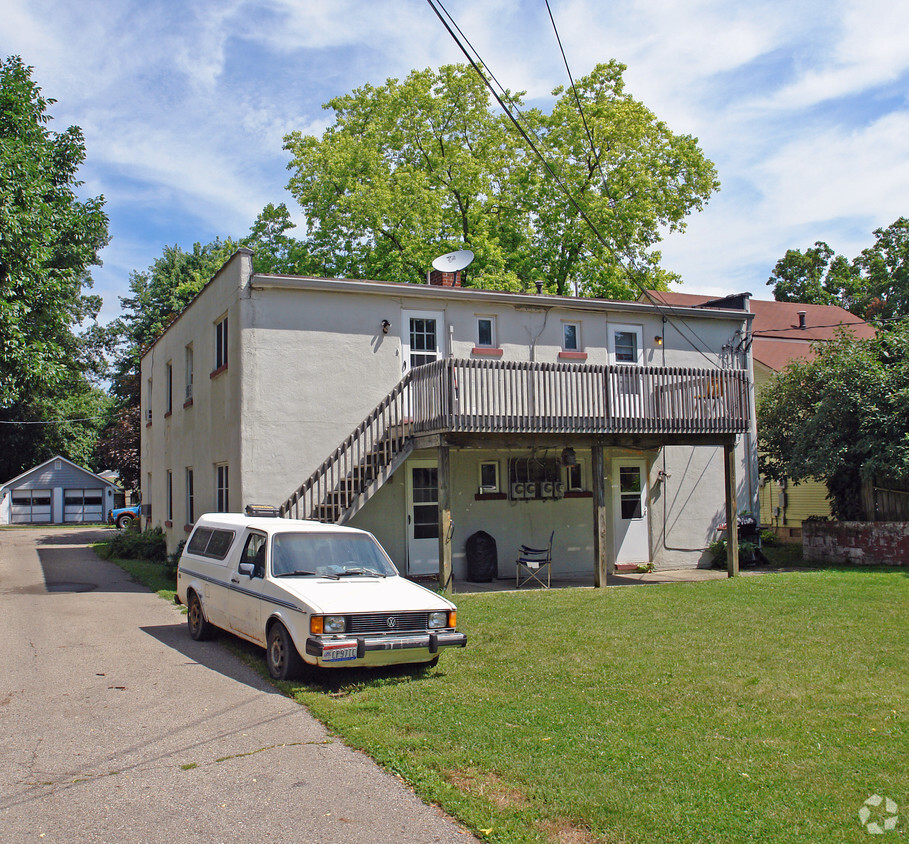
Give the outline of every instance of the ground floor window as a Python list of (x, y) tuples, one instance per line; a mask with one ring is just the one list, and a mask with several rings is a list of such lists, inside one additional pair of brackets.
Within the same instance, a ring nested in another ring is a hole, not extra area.
[(229, 512), (229, 468), (227, 464), (220, 464), (216, 466), (216, 512)]
[(186, 467), (186, 523), (190, 525), (194, 524), (194, 476), (192, 467)]

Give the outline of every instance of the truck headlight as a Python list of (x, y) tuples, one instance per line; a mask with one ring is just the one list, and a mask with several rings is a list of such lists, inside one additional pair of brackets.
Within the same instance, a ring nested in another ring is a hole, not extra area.
[(346, 632), (346, 617), (338, 615), (336, 616), (319, 616), (313, 615), (310, 620), (310, 632), (314, 635), (341, 633)]
[(325, 634), (334, 633), (344, 633), (346, 630), (346, 618), (343, 616), (324, 616), (323, 626), (323, 630)]
[(448, 626), (448, 619), (449, 615), (448, 611), (438, 611), (434, 612), (430, 612), (428, 616), (428, 628), (440, 628)]

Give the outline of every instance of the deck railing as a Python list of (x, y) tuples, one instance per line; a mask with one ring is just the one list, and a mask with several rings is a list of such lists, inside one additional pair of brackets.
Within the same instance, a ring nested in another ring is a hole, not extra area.
[(740, 433), (748, 430), (748, 375), (742, 370), (732, 370), (614, 365), (609, 366), (445, 359), (412, 370), (410, 397), (415, 433), (445, 432), (510, 433)]
[(333, 522), (342, 516), (358, 497), (377, 488), (409, 450), (412, 435), (455, 432), (474, 433), (574, 433), (735, 434), (748, 430), (748, 380), (745, 371), (620, 365), (607, 366), (445, 359), (412, 369), (282, 505), (282, 515)]

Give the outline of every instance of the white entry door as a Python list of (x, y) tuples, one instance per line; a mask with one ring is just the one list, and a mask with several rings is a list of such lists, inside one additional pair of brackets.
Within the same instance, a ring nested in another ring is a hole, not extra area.
[(439, 526), (438, 475), (437, 462), (429, 460), (411, 460), (406, 465), (408, 554), (407, 569), (408, 575), (432, 575), (438, 573), (439, 563)]
[(630, 459), (613, 461), (612, 470), (616, 556), (616, 563), (650, 563), (648, 504), (646, 461)]
[(617, 418), (640, 418), (644, 416), (643, 404), (642, 379), (636, 368), (643, 366), (643, 349), (642, 330), (640, 326), (613, 324), (608, 327), (608, 347), (610, 363), (623, 367), (622, 374), (610, 377), (610, 401), (611, 415)]
[(414, 367), (433, 362), (443, 354), (443, 338), (442, 334), (444, 321), (442, 312), (402, 311), (402, 375)]

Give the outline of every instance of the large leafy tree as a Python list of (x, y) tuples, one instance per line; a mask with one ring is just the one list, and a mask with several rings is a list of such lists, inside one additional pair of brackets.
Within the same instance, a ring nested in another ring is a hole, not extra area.
[(74, 329), (97, 314), (101, 300), (83, 295), (83, 288), (90, 286), (89, 266), (99, 263), (98, 253), (108, 240), (108, 221), (103, 209), (103, 197), (80, 199), (75, 192), (80, 184), (75, 175), (85, 156), (82, 132), (75, 125), (57, 134), (49, 129), (48, 107), (56, 101), (44, 98), (21, 59), (13, 56), (0, 63), (0, 295), (0, 407), (6, 408), (63, 384), (79, 358)]
[(91, 445), (107, 406), (98, 384), (105, 374), (104, 354), (109, 334), (94, 321), (101, 307), (101, 298), (84, 292), (91, 286), (89, 267), (100, 262), (97, 255), (109, 238), (102, 197), (79, 199), (76, 174), (86, 155), (80, 129), (73, 126), (59, 133), (50, 130), (48, 108), (56, 101), (45, 98), (32, 78), (32, 69), (15, 56), (0, 61), (0, 476), (7, 478), (58, 452), (84, 465), (91, 466)]
[(846, 331), (833, 341), (816, 347), (817, 356), (811, 361), (796, 361), (780, 372), (763, 388), (758, 408), (758, 426), (762, 471), (775, 478), (787, 477), (797, 482), (814, 477), (826, 483), (834, 515), (841, 519), (861, 519), (861, 483), (877, 476), (909, 480), (909, 320), (903, 320), (879, 331), (874, 339), (857, 339)]
[[(600, 64), (571, 91), (555, 90), (557, 100), (550, 114), (528, 109), (524, 120), (552, 169), (551, 173), (532, 153), (506, 116), (491, 110), (489, 92), (474, 71), (460, 64), (413, 72), (403, 81), (389, 79), (382, 87), (365, 86), (326, 104), (335, 114), (335, 123), (319, 138), (296, 132), (287, 135), (284, 146), (292, 153), (290, 190), (307, 214), (310, 259), (322, 274), (422, 281), (433, 257), (449, 250), (469, 247), (477, 256), (469, 271), (469, 284), (515, 290), (541, 277), (551, 292), (569, 293), (575, 283), (583, 294), (634, 298), (639, 294), (630, 277), (637, 274), (642, 284), (664, 288), (666, 275), (659, 270), (659, 254), (653, 250), (663, 228), (683, 228), (686, 215), (701, 206), (718, 186), (715, 170), (690, 136), (676, 135), (624, 90), (621, 63)], [(603, 236), (601, 241), (582, 219), (582, 210)], [(520, 106), (520, 94), (509, 98)]]
[(785, 256), (777, 262), (767, 284), (773, 287), (774, 298), (778, 301), (838, 305), (865, 319), (898, 319), (909, 315), (909, 219), (901, 216), (889, 226), (874, 230), (875, 242), (851, 261), (836, 252), (822, 240), (806, 250), (787, 250)]

